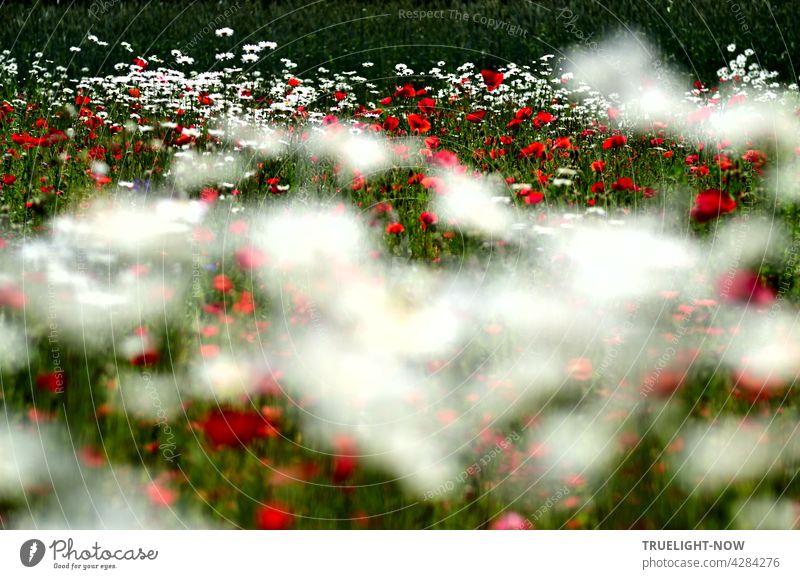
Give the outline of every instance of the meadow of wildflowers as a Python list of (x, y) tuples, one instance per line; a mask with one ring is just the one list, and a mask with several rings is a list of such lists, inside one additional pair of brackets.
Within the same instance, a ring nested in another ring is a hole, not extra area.
[[(55, 60), (44, 45), (22, 63), (12, 47), (0, 53), (0, 326), (0, 524), (1, 528), (513, 529), (795, 528), (800, 517), (800, 438), (795, 384), (800, 374), (798, 311), (799, 88), (746, 47), (723, 45), (726, 64), (702, 80), (641, 40), (568, 38), (571, 49), (491, 65), (466, 50), (461, 60), (385, 67), (365, 58), (355, 67), (300, 67), (266, 29), (242, 39), (233, 24), (239, 8), (161, 51), (93, 28)], [(80, 67), (81, 58), (109, 54), (109, 44), (125, 55), (105, 70)], [(213, 66), (200, 67), (191, 49), (214, 52)], [(96, 13), (114, 10), (112, 0), (91, 4)]]

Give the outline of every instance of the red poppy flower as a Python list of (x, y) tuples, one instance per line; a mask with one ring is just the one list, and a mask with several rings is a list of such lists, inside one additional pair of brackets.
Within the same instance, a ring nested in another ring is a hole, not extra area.
[(419, 219), (420, 224), (423, 231), (426, 231), (428, 227), (435, 225), (438, 221), (438, 216), (434, 213), (425, 211), (420, 214)]
[(453, 168), (458, 166), (459, 162), (457, 154), (448, 150), (442, 150), (433, 154), (430, 158), (430, 162), (435, 165), (448, 168)]
[(202, 105), (207, 106), (212, 105), (214, 102), (212, 98), (206, 93), (202, 93), (196, 98), (198, 98), (198, 102)]
[(416, 96), (417, 92), (412, 85), (407, 83), (402, 87), (398, 87), (396, 91), (394, 96), (406, 98), (412, 98)]
[(762, 165), (766, 160), (766, 154), (758, 150), (750, 149), (745, 152), (745, 153), (741, 158), (749, 163), (756, 165)]
[(334, 93), (334, 97), (337, 102), (340, 102), (344, 100), (347, 96), (347, 94), (343, 92), (337, 91)]
[(514, 116), (515, 120), (522, 121), (529, 119), (533, 114), (532, 108), (528, 107), (523, 107), (516, 111)]
[(200, 191), (200, 200), (205, 203), (212, 205), (215, 203), (219, 196), (219, 191), (211, 187), (207, 187)]
[(3, 121), (9, 119), (14, 110), (12, 105), (5, 100), (0, 106), (0, 121)]
[(504, 78), (504, 74), (500, 72), (485, 69), (481, 71), (481, 75), (483, 79), (485, 85), (488, 91), (490, 92), (496, 89), (502, 82)]
[(16, 176), (12, 175), (4, 175), (2, 179), (3, 186), (4, 185), (11, 185), (17, 180)]
[(213, 445), (217, 446), (234, 448), (242, 445), (246, 445), (263, 435), (269, 425), (259, 413), (248, 411), (243, 411), (228, 409), (216, 409), (211, 411), (201, 425), (206, 436)]
[(351, 190), (356, 191), (366, 188), (367, 184), (366, 178), (362, 174), (357, 174), (353, 179), (351, 186)]
[(606, 139), (603, 143), (602, 147), (607, 150), (624, 146), (627, 142), (626, 136), (621, 135), (614, 135)]
[(729, 157), (725, 155), (714, 155), (713, 159), (720, 169), (722, 171), (728, 171), (733, 168), (733, 164)]
[(611, 187), (613, 191), (639, 191), (640, 189), (633, 181), (631, 178), (625, 177), (620, 177), (616, 182), (612, 183)]
[(400, 223), (394, 222), (396, 223), (391, 223), (387, 225), (386, 229), (386, 233), (392, 235), (397, 235), (402, 234), (405, 230), (404, 226)]
[(567, 149), (571, 148), (571, 141), (569, 137), (564, 136), (560, 137), (557, 137), (553, 145), (553, 149)]
[(544, 199), (544, 194), (539, 191), (530, 191), (524, 195), (523, 200), (525, 204), (530, 205), (537, 205), (541, 203)]
[(484, 118), (486, 114), (486, 110), (479, 110), (466, 114), (466, 120), (470, 122), (476, 123), (481, 122)]
[(49, 372), (51, 373), (40, 374), (36, 379), (36, 383), (39, 388), (43, 390), (46, 390), (52, 393), (59, 393), (63, 392), (65, 382), (64, 381), (64, 372)]
[(376, 215), (387, 214), (391, 213), (393, 210), (392, 204), (388, 202), (379, 202), (371, 209)]
[(131, 357), (130, 362), (133, 366), (140, 367), (149, 367), (154, 365), (159, 362), (160, 357), (157, 351), (153, 350), (147, 350), (135, 355)]
[(715, 219), (721, 215), (732, 212), (736, 209), (736, 202), (728, 193), (715, 189), (709, 189), (703, 191), (698, 194), (695, 200), (695, 204), (690, 213), (691, 217), (698, 223), (704, 223)]
[(263, 530), (285, 530), (290, 528), (294, 520), (294, 516), (289, 510), (287, 506), (273, 501), (272, 503), (261, 506), (256, 510), (255, 523), (258, 529)]
[(425, 146), (429, 149), (437, 149), (440, 145), (440, 141), (439, 137), (435, 136), (425, 137), (424, 142)]
[(133, 64), (141, 69), (146, 69), (148, 66), (148, 62), (143, 59), (139, 57), (135, 57), (132, 62)]
[(536, 117), (533, 121), (534, 127), (538, 128), (555, 120), (557, 118), (551, 114), (544, 111), (539, 111)]
[(395, 117), (389, 116), (385, 120), (383, 124), (383, 129), (387, 131), (392, 131), (396, 129), (399, 125), (399, 119)]
[(228, 277), (223, 274), (215, 276), (213, 284), (214, 289), (218, 291), (223, 293), (227, 293), (231, 291), (234, 286), (232, 281)]
[(602, 193), (605, 191), (605, 187), (603, 182), (596, 182), (590, 187), (590, 191), (595, 194)]
[(426, 133), (431, 129), (431, 125), (429, 121), (422, 116), (417, 114), (408, 114), (407, 119), (408, 123), (412, 131), (418, 133)]
[(255, 305), (252, 294), (246, 291), (242, 291), (240, 296), (239, 301), (233, 304), (232, 308), (234, 312), (241, 313), (253, 313), (255, 310)]
[(731, 275), (727, 275), (718, 281), (717, 288), (719, 294), (725, 301), (737, 303), (763, 305), (772, 303), (775, 299), (776, 293), (773, 289), (767, 286), (764, 282), (756, 273), (746, 270), (737, 270)]
[(288, 85), (293, 88), (299, 86), (302, 82), (298, 79), (293, 77), (288, 80)]
[(596, 160), (591, 163), (591, 170), (594, 172), (600, 172), (604, 171), (605, 167), (605, 163), (601, 160)]
[(426, 114), (432, 113), (436, 105), (436, 100), (427, 97), (420, 100), (417, 104), (420, 111)]
[(345, 436), (339, 436), (334, 441), (334, 445), (336, 454), (333, 463), (333, 471), (332, 476), (334, 484), (341, 484), (351, 477), (358, 465), (357, 448), (355, 442), (351, 437)]
[(519, 158), (527, 158), (531, 157), (542, 158), (545, 156), (545, 147), (543, 143), (538, 142), (534, 142), (520, 150)]

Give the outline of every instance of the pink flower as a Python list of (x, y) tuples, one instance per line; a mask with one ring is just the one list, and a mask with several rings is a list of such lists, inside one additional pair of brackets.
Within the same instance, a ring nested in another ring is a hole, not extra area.
[(146, 491), (149, 499), (155, 506), (166, 507), (174, 503), (177, 497), (177, 493), (164, 485), (156, 481), (153, 481), (147, 486)]
[(746, 270), (737, 270), (731, 275), (722, 277), (718, 282), (718, 292), (726, 301), (736, 303), (760, 305), (764, 305), (772, 303), (775, 299), (776, 293), (773, 289), (766, 285), (762, 279), (754, 272)]
[(235, 252), (235, 257), (237, 264), (241, 269), (248, 270), (259, 268), (266, 263), (266, 258), (265, 254), (253, 246), (248, 245), (240, 248)]
[(209, 187), (203, 189), (200, 193), (200, 200), (205, 203), (212, 205), (215, 203), (219, 196), (219, 193), (216, 189)]
[(511, 510), (510, 512), (504, 513), (492, 523), (491, 530), (527, 530), (532, 528), (533, 526), (528, 520), (518, 513)]

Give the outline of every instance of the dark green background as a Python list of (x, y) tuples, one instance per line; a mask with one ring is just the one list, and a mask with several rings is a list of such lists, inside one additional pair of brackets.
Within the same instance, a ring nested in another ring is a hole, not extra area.
[[(80, 44), (88, 30), (107, 41), (129, 40), (139, 53), (169, 57), (169, 52), (196, 38), (197, 70), (212, 67), (215, 50), (237, 43), (272, 39), (280, 48), (256, 66), (266, 71), (279, 69), (282, 56), (299, 63), (298, 72), (324, 65), (333, 70), (348, 70), (367, 60), (374, 62), (373, 74), (390, 74), (398, 61), (421, 70), (442, 59), (454, 66), (469, 60), (479, 66), (495, 66), (506, 59), (523, 64), (548, 52), (556, 52), (578, 41), (576, 30), (592, 41), (626, 28), (645, 34), (667, 54), (667, 59), (710, 82), (729, 56), (725, 47), (732, 42), (755, 50), (757, 60), (770, 69), (779, 70), (785, 80), (795, 80), (798, 39), (798, 5), (793, 2), (775, 3), (720, 0), (620, 0), (602, 3), (591, 0), (550, 1), (414, 2), (359, 2), (347, 0), (256, 2), (249, 0), (219, 2), (206, 0), (158, 2), (111, 0), (81, 1), (0, 2), (2, 47), (13, 51), (24, 65), (32, 51), (43, 50), (47, 56), (60, 64), (74, 56), (67, 48)], [(398, 10), (456, 10), (508, 22), (527, 31), (526, 37), (511, 36), (478, 23), (449, 19), (418, 20), (398, 18)], [(109, 53), (84, 41), (84, 48), (70, 67), (87, 66), (91, 72), (110, 72), (112, 63), (132, 57), (118, 46)], [(216, 39), (213, 28), (228, 26), (237, 32), (232, 39)], [(576, 15), (569, 31), (565, 25), (564, 8)], [(202, 36), (202, 29), (210, 27), (212, 33)]]

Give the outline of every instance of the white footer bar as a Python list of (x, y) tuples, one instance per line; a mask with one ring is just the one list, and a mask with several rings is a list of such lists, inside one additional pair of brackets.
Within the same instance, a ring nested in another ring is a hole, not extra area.
[(800, 533), (789, 531), (506, 531), (299, 531), (277, 532), (237, 531), (0, 531), (0, 577), (24, 578), (82, 576), (121, 578), (166, 577), (168, 573), (202, 572), (202, 577), (227, 577), (240, 572), (257, 572), (264, 577), (384, 578), (435, 577), (503, 577), (506, 572), (517, 577), (542, 577), (546, 573), (560, 573), (565, 576), (655, 577), (691, 576), (696, 577), (800, 577)]

